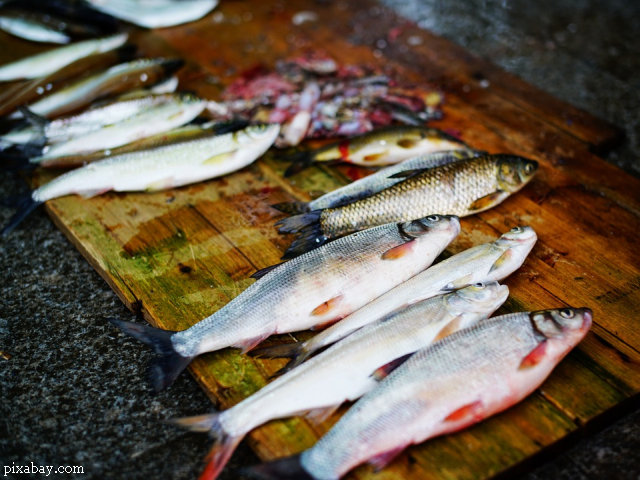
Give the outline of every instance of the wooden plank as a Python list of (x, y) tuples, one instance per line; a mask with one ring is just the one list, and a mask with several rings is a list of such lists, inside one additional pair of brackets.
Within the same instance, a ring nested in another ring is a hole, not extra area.
[[(182, 85), (212, 99), (243, 69), (259, 63), (272, 65), (279, 59), (322, 48), (342, 62), (392, 64), (410, 81), (434, 80), (446, 90), (445, 118), (435, 125), (458, 131), (469, 144), (493, 152), (509, 152), (537, 159), (542, 165), (538, 176), (530, 185), (495, 209), (462, 220), (463, 233), (447, 250), (448, 255), (490, 240), (517, 224), (530, 224), (537, 230), (540, 240), (522, 269), (506, 280), (512, 295), (500, 312), (557, 307), (567, 303), (594, 308), (594, 328), (537, 392), (521, 404), (469, 430), (414, 446), (389, 467), (375, 474), (368, 466), (357, 469), (349, 478), (487, 478), (512, 471), (529, 458), (578, 433), (640, 395), (640, 337), (634, 328), (634, 307), (639, 303), (639, 254), (632, 240), (640, 229), (640, 183), (590, 153), (589, 148), (604, 149), (617, 141), (618, 129), (560, 102), (442, 39), (429, 34), (402, 20), (405, 35), (421, 34), (422, 45), (405, 49), (400, 41), (383, 50), (381, 58), (371, 44), (399, 21), (367, 0), (350, 3), (314, 3), (307, 0), (295, 0), (281, 6), (264, 4), (248, 6), (240, 2), (225, 2), (218, 10), (224, 22), (214, 24), (212, 16), (182, 27), (153, 31), (131, 30), (144, 55), (185, 56), (188, 66), (179, 73)], [(109, 194), (87, 201), (73, 196), (49, 202), (47, 207), (55, 222), (132, 310), (138, 311), (152, 324), (167, 329), (183, 330), (223, 306), (253, 282), (249, 277), (255, 270), (277, 262), (293, 237), (278, 235), (272, 224), (282, 215), (269, 207), (271, 203), (310, 198), (310, 193), (324, 193), (367, 171), (346, 167), (316, 166), (289, 180), (281, 177), (286, 164), (268, 156), (253, 165), (227, 177), (166, 192), (150, 194)], [(189, 369), (219, 408), (228, 408), (262, 387), (284, 361), (253, 359), (228, 349), (198, 357)], [(310, 447), (337, 419), (338, 415), (318, 426), (300, 417), (265, 424), (250, 434), (249, 443), (263, 459), (274, 459)], [(292, 14), (301, 10), (314, 10), (320, 21), (300, 27), (291, 24)], [(37, 181), (46, 181), (52, 174), (41, 174)], [(308, 332), (293, 336), (308, 339)]]

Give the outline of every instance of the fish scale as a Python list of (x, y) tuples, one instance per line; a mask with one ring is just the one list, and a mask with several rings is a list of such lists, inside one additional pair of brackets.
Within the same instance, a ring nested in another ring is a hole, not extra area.
[[(564, 309), (548, 311), (516, 313), (493, 318), (456, 333), (417, 353), (350, 409), (333, 428), (310, 449), (301, 454), (298, 461), (305, 474), (293, 478), (311, 478), (319, 480), (333, 480), (339, 478), (354, 467), (367, 461), (382, 467), (405, 447), (435, 436), (458, 430), (505, 409), (521, 400), (540, 385), (559, 361), (584, 337), (591, 324), (591, 313), (589, 309)], [(538, 351), (541, 345), (547, 345), (529, 366), (523, 367), (525, 361)], [(554, 329), (541, 329), (541, 322), (553, 319)], [(275, 471), (266, 464), (268, 472)]]

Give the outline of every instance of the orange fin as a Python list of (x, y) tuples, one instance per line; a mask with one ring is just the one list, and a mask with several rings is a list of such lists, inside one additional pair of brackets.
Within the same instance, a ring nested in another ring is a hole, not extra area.
[(265, 334), (260, 336), (243, 340), (235, 344), (234, 346), (242, 349), (242, 353), (245, 354), (254, 348), (261, 343), (271, 335), (269, 334)]
[(490, 273), (498, 269), (505, 263), (513, 257), (513, 252), (511, 248), (510, 248), (504, 252), (496, 261), (491, 268), (489, 272)]
[(467, 419), (481, 419), (483, 410), (482, 402), (478, 400), (478, 401), (468, 404), (454, 411), (450, 414), (443, 420), (446, 422), (455, 422)]
[(337, 411), (340, 405), (328, 406), (330, 407), (318, 408), (308, 411), (305, 416), (313, 423), (317, 425), (322, 423), (330, 417)]
[(396, 143), (399, 147), (407, 149), (409, 149), (413, 148), (418, 145), (419, 140), (407, 139), (402, 139), (396, 142)]
[(368, 460), (368, 463), (374, 466), (375, 470), (378, 471), (386, 467), (390, 463), (405, 449), (406, 445), (404, 445), (394, 449), (377, 455)]
[(412, 241), (407, 242), (400, 245), (392, 248), (383, 253), (381, 257), (384, 260), (395, 260), (401, 258), (410, 253), (413, 249), (416, 241), (412, 239)]
[(536, 366), (545, 357), (547, 346), (547, 341), (543, 341), (526, 356), (522, 361), (519, 367), (519, 370), (528, 369)]
[(504, 192), (499, 190), (480, 198), (476, 200), (469, 206), (469, 210), (472, 211), (482, 210), (490, 208), (502, 199)]
[(363, 158), (363, 161), (368, 162), (372, 162), (377, 160), (387, 155), (388, 153), (387, 149), (386, 150), (379, 153), (367, 155)]
[(433, 343), (459, 330), (461, 326), (461, 317), (459, 316), (455, 318), (445, 326), (442, 329), (434, 339)]
[(342, 301), (344, 296), (341, 294), (321, 304), (312, 311), (310, 315), (316, 316), (320, 316), (324, 315), (328, 313), (337, 307)]
[(380, 381), (387, 377), (390, 374), (405, 362), (412, 356), (414, 352), (407, 354), (402, 356), (382, 366), (375, 370), (372, 376), (375, 380)]
[(334, 319), (328, 321), (317, 324), (310, 328), (310, 330), (315, 331), (321, 331), (330, 327), (342, 319), (342, 317)]

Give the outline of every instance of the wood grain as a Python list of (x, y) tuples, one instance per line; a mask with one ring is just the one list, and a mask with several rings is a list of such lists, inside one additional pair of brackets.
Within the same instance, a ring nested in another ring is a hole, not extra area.
[[(271, 67), (277, 60), (321, 48), (342, 63), (392, 64), (409, 81), (435, 84), (446, 92), (445, 117), (433, 125), (458, 131), (471, 146), (493, 152), (508, 152), (534, 158), (542, 164), (538, 176), (523, 191), (492, 210), (462, 220), (463, 232), (447, 251), (448, 255), (493, 239), (514, 226), (528, 224), (536, 229), (540, 240), (523, 267), (506, 281), (512, 295), (499, 313), (574, 305), (591, 307), (594, 312), (594, 328), (536, 393), (515, 407), (468, 430), (414, 446), (380, 473), (366, 466), (353, 471), (349, 478), (399, 479), (404, 478), (488, 478), (513, 471), (523, 462), (584, 430), (604, 415), (614, 415), (619, 406), (638, 399), (640, 391), (640, 335), (636, 327), (636, 307), (640, 302), (640, 255), (633, 241), (640, 230), (640, 182), (595, 156), (620, 140), (620, 130), (542, 92), (443, 39), (422, 30), (368, 0), (349, 2), (317, 2), (297, 0), (279, 6), (225, 1), (217, 10), (219, 22), (211, 15), (189, 25), (154, 31), (131, 30), (142, 54), (184, 57), (188, 65), (179, 73), (182, 86), (214, 100), (242, 69), (261, 63)], [(131, 309), (159, 328), (182, 330), (217, 310), (250, 285), (252, 272), (278, 262), (292, 237), (279, 235), (272, 225), (283, 215), (268, 206), (330, 191), (354, 176), (353, 166), (316, 166), (289, 180), (282, 177), (286, 164), (267, 155), (255, 164), (229, 176), (165, 192), (150, 194), (107, 194), (87, 201), (75, 196), (48, 202), (47, 208), (54, 221)], [(219, 408), (230, 407), (266, 384), (266, 378), (284, 364), (283, 360), (252, 359), (229, 349), (197, 357), (189, 369)], [(338, 419), (337, 415), (318, 426), (301, 417), (272, 422), (255, 430), (247, 440), (262, 459), (269, 460), (305, 450)], [(291, 21), (293, 13), (310, 9), (319, 14), (319, 21), (295, 27)], [(403, 34), (379, 51), (375, 42), (399, 25)], [(45, 182), (55, 174), (39, 171), (34, 182)], [(419, 34), (422, 44), (410, 46), (405, 39)], [(2, 41), (19, 49), (21, 42), (2, 37)]]

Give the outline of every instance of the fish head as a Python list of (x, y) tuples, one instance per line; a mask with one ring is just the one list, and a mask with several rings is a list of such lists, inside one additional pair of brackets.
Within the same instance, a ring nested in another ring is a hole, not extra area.
[(592, 311), (588, 308), (581, 308), (565, 307), (567, 308), (537, 311), (530, 314), (531, 321), (537, 333), (547, 339), (559, 339), (572, 346), (576, 344), (584, 336), (591, 326), (592, 320)]
[(494, 242), (497, 247), (503, 252), (500, 258), (496, 263), (493, 268), (495, 275), (492, 279), (498, 279), (503, 278), (514, 271), (521, 266), (537, 241), (537, 235), (533, 228), (528, 226), (519, 226), (511, 229)]
[(457, 314), (469, 314), (473, 315), (477, 318), (478, 315), (485, 318), (489, 316), (505, 302), (509, 294), (508, 286), (493, 282), (476, 283), (464, 288), (458, 290), (447, 295), (448, 308)]
[(512, 193), (517, 192), (533, 178), (538, 168), (538, 162), (517, 156), (505, 154), (500, 154), (495, 156), (497, 157), (497, 179), (499, 187), (504, 191)]
[(233, 133), (234, 139), (240, 147), (246, 147), (251, 148), (255, 146), (256, 149), (265, 150), (271, 146), (275, 141), (280, 131), (280, 125), (273, 123), (271, 124), (264, 124), (252, 125), (246, 128)]
[(460, 224), (459, 217), (452, 215), (436, 215), (434, 214), (415, 220), (398, 224), (398, 228), (402, 236), (409, 240), (418, 238), (428, 234), (441, 233), (447, 237), (451, 242), (460, 232)]

